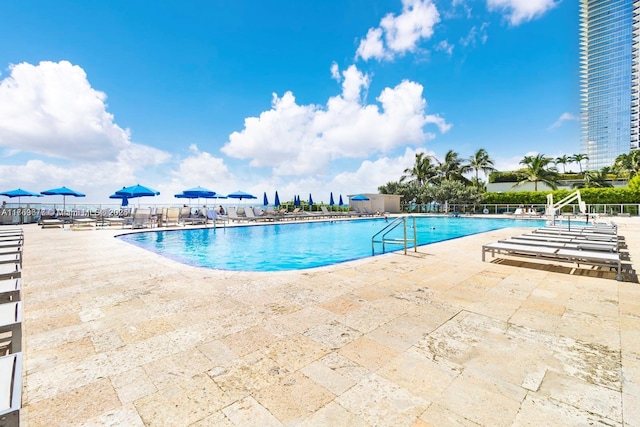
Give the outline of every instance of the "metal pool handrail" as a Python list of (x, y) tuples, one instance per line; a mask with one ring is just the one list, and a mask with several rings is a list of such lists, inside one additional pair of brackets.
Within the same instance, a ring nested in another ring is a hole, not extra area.
[[(375, 243), (382, 243), (382, 253), (386, 253), (386, 244), (390, 244), (403, 245), (405, 256), (407, 253), (407, 242), (410, 241), (407, 237), (407, 220), (412, 220), (413, 238), (414, 252), (417, 252), (417, 237), (415, 216), (411, 215), (399, 216), (382, 229), (372, 236), (372, 255), (375, 255)], [(403, 228), (403, 238), (386, 238), (387, 235), (402, 224)], [(379, 236), (379, 240), (375, 239)]]

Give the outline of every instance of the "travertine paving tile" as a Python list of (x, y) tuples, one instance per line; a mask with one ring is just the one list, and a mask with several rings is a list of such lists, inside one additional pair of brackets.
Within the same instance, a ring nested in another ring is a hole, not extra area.
[(424, 422), (428, 427), (478, 427), (481, 425), (472, 421), (464, 416), (451, 411), (433, 402), (424, 412), (420, 417), (419, 420)]
[(145, 396), (155, 393), (157, 389), (150, 377), (142, 367), (138, 367), (114, 376), (110, 378), (113, 386), (121, 402), (125, 404), (135, 401)]
[(213, 362), (213, 366), (227, 365), (228, 364), (239, 357), (239, 356), (228, 347), (221, 341), (215, 340), (201, 344), (197, 346), (198, 350), (199, 350)]
[(191, 349), (186, 351), (174, 354), (142, 366), (148, 377), (153, 383), (155, 387), (159, 390), (170, 387), (176, 381), (188, 380), (198, 374), (205, 373), (213, 367), (213, 362), (209, 359), (197, 349)]
[(318, 362), (334, 371), (349, 381), (354, 384), (359, 381), (370, 373), (368, 369), (354, 361), (342, 356), (336, 352), (331, 352), (321, 359)]
[(220, 389), (207, 374), (200, 374), (186, 380), (176, 383), (172, 387), (164, 389), (133, 402), (146, 426), (164, 426), (189, 425), (228, 405), (232, 401), (226, 393)]
[[(89, 419), (100, 415), (107, 411), (112, 411), (120, 408), (121, 404), (109, 380), (104, 378), (68, 391), (62, 391), (56, 394), (51, 398), (32, 401), (28, 404), (29, 418), (29, 426), (34, 427), (42, 426), (47, 427), (58, 425), (71, 425), (81, 420)], [(92, 403), (87, 406), (87, 401)]]
[(334, 399), (335, 395), (320, 385), (316, 383), (301, 373), (297, 372), (283, 378), (277, 383), (273, 385), (262, 389), (256, 393), (256, 400), (271, 412), (276, 418), (286, 425), (295, 425), (301, 422), (322, 407)]
[(304, 332), (303, 335), (316, 341), (331, 350), (338, 349), (360, 337), (362, 334), (358, 331), (344, 325), (337, 321), (333, 321), (328, 324), (317, 325), (311, 327)]
[(90, 356), (95, 354), (93, 343), (87, 336), (77, 341), (64, 343), (62, 345), (54, 347), (55, 351), (50, 348), (30, 351), (30, 355), (28, 363), (26, 367), (28, 374), (39, 371), (52, 368), (58, 364), (74, 361), (80, 361)]
[[(514, 386), (506, 384), (500, 384), (487, 377), (470, 374), (466, 371), (461, 375), (455, 378), (449, 387), (444, 390), (442, 394), (434, 398), (434, 403), (483, 426), (511, 426), (519, 410), (521, 401), (525, 394), (523, 389), (519, 390)], [(490, 410), (486, 410), (487, 403), (490, 402)]]
[(362, 337), (357, 340), (350, 343), (339, 350), (339, 354), (350, 359), (372, 371), (376, 371), (387, 362), (398, 354), (398, 352), (366, 337)]
[(277, 341), (262, 350), (262, 353), (277, 363), (280, 368), (289, 372), (293, 372), (321, 358), (329, 352), (328, 348), (305, 336), (301, 335), (294, 335), (286, 339)]
[(427, 358), (425, 354), (417, 349), (413, 348), (399, 355), (380, 368), (376, 373), (402, 387), (418, 397), (433, 399), (445, 390), (460, 373), (460, 371), (455, 369), (451, 369), (438, 364)]
[(133, 404), (128, 404), (113, 410), (108, 411), (95, 417), (74, 424), (80, 427), (93, 427), (97, 426), (106, 427), (119, 427), (123, 426), (132, 427), (144, 427), (145, 425)]
[(604, 418), (587, 410), (583, 410), (571, 405), (533, 393), (527, 395), (522, 404), (521, 408), (513, 422), (513, 426), (530, 426), (530, 427), (558, 425), (567, 426), (580, 426), (603, 425), (615, 427), (620, 427), (623, 425), (613, 420)]
[(583, 410), (600, 416), (605, 419), (612, 420), (618, 423), (622, 423), (622, 400), (620, 390), (614, 390), (582, 381), (573, 377), (564, 376), (551, 371), (547, 373), (538, 393), (554, 400), (566, 403)]
[(301, 422), (300, 425), (311, 427), (324, 427), (328, 426), (343, 427), (368, 427), (372, 426), (360, 418), (354, 415), (335, 402), (330, 402), (326, 405), (318, 410), (308, 418)]
[(552, 333), (556, 331), (562, 319), (560, 315), (555, 315), (534, 309), (520, 307), (508, 320), (509, 322), (515, 325), (527, 327), (528, 328)]
[(321, 307), (338, 315), (342, 315), (357, 309), (361, 306), (360, 305), (355, 298), (345, 298), (344, 296), (340, 296), (320, 304), (320, 308)]
[(344, 376), (338, 372), (330, 368), (326, 365), (320, 362), (314, 362), (301, 369), (301, 372), (306, 376), (329, 391), (336, 395), (341, 394), (356, 384), (357, 381), (352, 378)]
[[(123, 230), (93, 230), (80, 233), (26, 226), (27, 240), (23, 270), (25, 384), (22, 416), (25, 427), (43, 425), (167, 425), (199, 427), (244, 425), (397, 426), (590, 425), (638, 425), (640, 390), (640, 289), (637, 283), (619, 282), (597, 272), (520, 262), (480, 262), (480, 245), (527, 231), (523, 229), (504, 229), (421, 247), (417, 253), (392, 253), (324, 268), (276, 273), (244, 273), (210, 270), (183, 265), (112, 238)], [(640, 260), (640, 225), (634, 218), (622, 223), (631, 261)], [(311, 389), (310, 399), (299, 398)]]
[(235, 353), (241, 356), (251, 353), (276, 341), (278, 339), (260, 326), (254, 326), (244, 330), (228, 335), (221, 339), (222, 342)]
[(235, 402), (222, 410), (222, 411), (233, 424), (239, 426), (272, 427), (276, 427), (284, 425), (277, 419), (266, 409), (252, 397), (250, 396)]
[(336, 398), (335, 402), (351, 413), (364, 420), (371, 425), (379, 425), (383, 419), (384, 424), (392, 426), (410, 426), (427, 407), (429, 402), (412, 394), (407, 390), (398, 386), (392, 382), (375, 374), (371, 374), (363, 379), (355, 386)]
[(207, 373), (224, 392), (228, 394), (234, 401), (245, 397), (254, 393), (263, 388), (273, 385), (290, 372), (276, 362), (264, 356), (261, 351), (257, 351), (241, 358), (237, 359), (226, 365), (215, 367)]
[(620, 339), (619, 326), (617, 318), (567, 310), (563, 315), (560, 323), (556, 331), (560, 335), (570, 337), (574, 339), (606, 346), (612, 349), (620, 349)]

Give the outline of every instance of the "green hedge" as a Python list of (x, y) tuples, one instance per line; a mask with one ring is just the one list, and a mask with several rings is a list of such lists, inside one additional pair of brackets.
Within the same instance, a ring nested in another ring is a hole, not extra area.
[[(611, 204), (640, 203), (640, 191), (636, 191), (625, 188), (586, 188), (580, 190), (582, 200), (587, 204)], [(548, 191), (541, 192), (523, 191), (521, 192), (483, 193), (483, 203), (492, 204), (522, 204), (526, 205), (537, 204), (546, 204), (546, 198)], [(562, 189), (564, 190), (559, 190), (553, 191), (553, 201), (557, 202), (575, 191)]]
[[(508, 171), (506, 172), (492, 172), (489, 176), (489, 183), (502, 183), (506, 182), (511, 183), (515, 183), (520, 181), (522, 177), (526, 175), (524, 172), (518, 171)], [(584, 175), (580, 173), (558, 173), (558, 180), (580, 180), (584, 179)], [(619, 178), (614, 174), (607, 174), (604, 178), (613, 180)]]

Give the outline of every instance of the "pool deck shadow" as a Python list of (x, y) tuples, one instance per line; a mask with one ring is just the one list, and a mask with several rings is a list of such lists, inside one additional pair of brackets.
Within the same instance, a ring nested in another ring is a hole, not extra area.
[[(524, 232), (520, 229), (502, 229), (420, 247), (417, 253), (393, 253), (311, 270), (267, 273), (248, 273), (212, 270), (184, 265), (112, 238), (123, 230), (90, 230), (81, 233), (26, 225), (23, 271), (24, 328), (24, 394), (21, 421), (27, 427), (60, 425), (193, 426), (474, 426), (581, 425), (640, 426), (640, 288), (636, 280), (619, 282), (603, 272), (503, 259), (495, 262), (481, 262), (481, 245)], [(629, 264), (640, 260), (640, 219), (624, 218), (617, 221), (629, 251)]]

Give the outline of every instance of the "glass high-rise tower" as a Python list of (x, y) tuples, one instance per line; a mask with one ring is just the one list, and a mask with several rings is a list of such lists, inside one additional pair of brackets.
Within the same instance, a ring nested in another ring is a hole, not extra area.
[(581, 114), (582, 132), (581, 136), (584, 152), (589, 157), (587, 170), (599, 170), (603, 167), (612, 166), (617, 156), (638, 148), (640, 117), (640, 0), (581, 0), (581, 63)]

